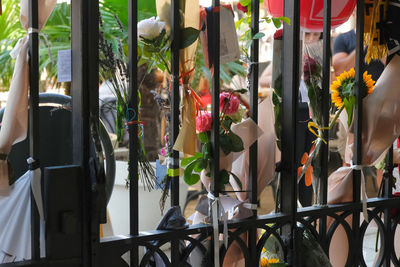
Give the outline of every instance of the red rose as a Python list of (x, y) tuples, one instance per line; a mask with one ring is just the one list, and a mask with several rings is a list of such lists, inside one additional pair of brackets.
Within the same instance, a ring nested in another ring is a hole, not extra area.
[(317, 62), (312, 58), (307, 55), (306, 54), (303, 58), (303, 74), (304, 82), (308, 82), (312, 74), (313, 75), (317, 70)]
[(283, 29), (278, 29), (274, 34), (273, 38), (275, 39), (273, 40), (282, 40), (283, 36)]
[(238, 10), (240, 10), (245, 13), (249, 12), (248, 11), (248, 7), (246, 6), (241, 5), (241, 4), (239, 1), (237, 5)]

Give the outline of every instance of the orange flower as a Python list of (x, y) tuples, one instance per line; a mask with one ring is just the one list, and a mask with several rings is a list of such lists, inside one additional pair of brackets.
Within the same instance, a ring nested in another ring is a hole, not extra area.
[[(313, 168), (310, 164), (306, 170), (305, 175), (305, 184), (307, 187), (312, 185), (313, 169)], [(301, 174), (303, 167), (306, 164), (309, 159), (309, 155), (306, 151), (301, 158), (301, 163), (303, 166), (299, 167), (298, 170), (298, 176)], [(315, 147), (315, 143), (310, 150), (310, 154), (311, 154)]]

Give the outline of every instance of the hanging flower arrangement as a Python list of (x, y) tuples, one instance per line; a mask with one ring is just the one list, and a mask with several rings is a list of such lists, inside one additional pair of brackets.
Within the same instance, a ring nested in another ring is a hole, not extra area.
[[(195, 156), (183, 159), (181, 162), (182, 167), (185, 167), (184, 175), (184, 179), (187, 184), (192, 185), (196, 183), (200, 180), (199, 172), (206, 171), (206, 176), (210, 177), (210, 165), (212, 160), (213, 160), (211, 148), (211, 138), (212, 118), (211, 113), (204, 111), (200, 111), (196, 117), (196, 129), (198, 133), (198, 137), (202, 145), (201, 152), (197, 152)], [(232, 152), (240, 152), (244, 150), (243, 142), (242, 139), (231, 130), (233, 124), (241, 122), (245, 109), (241, 107), (239, 98), (232, 92), (222, 92), (220, 95), (220, 129), (219, 133), (221, 153), (226, 156)], [(229, 177), (232, 175), (241, 188), (241, 182), (239, 178), (229, 170), (225, 169), (220, 169), (220, 183), (219, 188), (223, 189), (225, 185), (229, 183)]]

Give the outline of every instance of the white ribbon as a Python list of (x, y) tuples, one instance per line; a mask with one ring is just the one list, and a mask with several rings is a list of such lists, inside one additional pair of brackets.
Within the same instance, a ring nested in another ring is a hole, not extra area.
[[(226, 249), (228, 249), (228, 230), (226, 213), (220, 200), (220, 198), (216, 197), (210, 192), (209, 192), (207, 196), (212, 202), (211, 206), (212, 218), (213, 229), (214, 247), (214, 266), (216, 267), (220, 265), (219, 252), (219, 218), (223, 216), (224, 218), (223, 238), (223, 242), (224, 244)], [(219, 215), (218, 212), (218, 207), (220, 210)]]
[[(43, 202), (42, 198), (41, 181), (41, 171), (40, 167), (33, 170), (28, 171), (33, 172), (33, 176), (31, 180), (31, 185), (32, 191), (36, 205), (37, 205), (38, 211), (41, 219), (44, 223), (44, 217)], [(32, 164), (36, 161), (31, 157), (27, 159), (28, 164)]]
[(27, 36), (20, 38), (17, 42), (13, 49), (11, 50), (10, 55), (13, 59), (16, 59), (19, 54), (22, 44), (22, 40), (23, 41), (28, 39), (28, 36)]
[(22, 42), (24, 39), (28, 40), (29, 38), (29, 34), (36, 33), (40, 34), (41, 37), (43, 37), (46, 47), (47, 45), (49, 57), (53, 65), (54, 63), (54, 59), (51, 52), (50, 47), (50, 43), (46, 35), (42, 33), (37, 29), (33, 28), (28, 28), (27, 33), (28, 35), (19, 39), (13, 49), (11, 50), (10, 55), (13, 59), (16, 59), (18, 55), (21, 48)]
[(28, 34), (35, 33), (40, 33), (39, 29), (34, 28), (30, 27), (31, 28), (28, 28), (27, 32)]
[(362, 167), (364, 167), (361, 165), (351, 165), (351, 168), (354, 170), (359, 170), (361, 174), (361, 190), (362, 204), (362, 208), (364, 219), (367, 222), (369, 222), (367, 208), (367, 200), (366, 187), (366, 183), (365, 178)]
[(256, 204), (249, 203), (245, 202), (247, 203), (243, 203), (243, 207), (251, 210), (256, 210), (258, 209), (258, 205)]

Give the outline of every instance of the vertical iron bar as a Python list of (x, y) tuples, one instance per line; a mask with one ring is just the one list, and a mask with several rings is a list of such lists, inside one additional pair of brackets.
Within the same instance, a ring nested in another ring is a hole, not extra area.
[[(363, 102), (362, 102), (365, 92), (363, 92), (362, 87), (358, 86), (363, 80), (364, 59), (363, 56), (364, 13), (364, 0), (357, 0), (357, 4), (356, 45), (356, 65), (355, 67), (356, 73), (355, 77), (356, 89), (355, 95), (357, 99), (354, 112), (354, 146), (355, 150), (353, 158), (353, 165), (362, 165), (362, 114)], [(353, 244), (355, 248), (362, 246), (360, 242), (360, 210), (356, 210), (353, 214), (352, 232), (353, 234), (355, 244)], [(361, 170), (354, 170), (353, 175), (353, 201), (359, 204), (360, 200)], [(352, 266), (355, 266), (359, 264), (360, 256), (357, 249), (352, 256), (353, 257)]]
[[(331, 46), (331, 0), (324, 0), (324, 11), (323, 34), (323, 62), (322, 85), (322, 101), (324, 102), (322, 106), (323, 127), (329, 127), (329, 119), (330, 99), (329, 95), (330, 81), (330, 68)], [(322, 144), (321, 159), (321, 173), (320, 186), (319, 190), (320, 202), (321, 205), (327, 205), (327, 191), (328, 171), (329, 149), (329, 130), (323, 130), (322, 137), (326, 140), (327, 144)], [(325, 240), (326, 234), (326, 216), (323, 216), (319, 225), (319, 231), (321, 240), (321, 244), (326, 244)], [(328, 247), (324, 247), (326, 253), (328, 251)]]
[[(136, 236), (139, 232), (139, 223), (138, 219), (139, 215), (138, 180), (138, 153), (139, 149), (138, 128), (138, 124), (131, 124), (129, 127), (129, 169), (130, 191), (130, 234)], [(130, 110), (133, 110), (133, 113), (136, 114), (136, 121), (138, 118), (138, 91), (139, 89), (137, 83), (137, 42), (137, 0), (129, 0), (129, 43), (129, 103), (128, 105)], [(133, 246), (130, 252), (130, 261), (131, 266), (138, 266), (139, 264), (138, 246)]]
[[(171, 139), (170, 143), (175, 143), (179, 133), (179, 66), (179, 54), (180, 32), (180, 27), (179, 0), (172, 0), (171, 5), (171, 21), (173, 21), (173, 26), (171, 30), (172, 39), (171, 50), (171, 65), (172, 101), (171, 105), (172, 111)], [(179, 175), (172, 177), (171, 188), (171, 206), (175, 206), (179, 205)], [(167, 167), (170, 169), (179, 169), (179, 152), (175, 150), (171, 150), (172, 154), (171, 156), (173, 160), (172, 165)]]
[[(29, 76), (30, 88), (29, 95), (30, 93), (29, 104), (29, 136), (30, 156), (36, 160), (40, 160), (39, 147), (39, 80), (39, 36), (37, 31), (38, 27), (38, 0), (29, 0), (29, 28), (33, 29), (29, 34)], [(31, 245), (32, 259), (36, 260), (40, 259), (40, 221), (37, 207), (32, 192), (31, 194)]]
[[(100, 17), (99, 0), (87, 0), (87, 14), (86, 12), (87, 20), (87, 27), (88, 37), (87, 41), (88, 57), (87, 82), (88, 100), (89, 118), (90, 122), (89, 126), (89, 140), (93, 140), (92, 135), (98, 133), (99, 121), (99, 41), (99, 19)], [(98, 266), (97, 253), (100, 236), (100, 209), (106, 207), (102, 207), (98, 200), (100, 194), (98, 184), (96, 184), (96, 187), (93, 191), (93, 186), (90, 196), (91, 201), (89, 202), (90, 208), (90, 224), (91, 260), (92, 266)], [(94, 158), (91, 154), (89, 157)]]
[[(179, 132), (179, 90), (180, 92), (179, 83), (179, 55), (180, 33), (180, 12), (179, 0), (171, 0), (171, 22), (173, 22), (171, 33), (172, 38), (171, 51), (171, 79), (172, 87), (171, 108), (172, 110), (170, 142), (174, 144), (178, 136)], [(174, 173), (171, 179), (171, 206), (179, 206), (179, 174)], [(171, 260), (172, 266), (179, 266), (179, 240), (171, 240)], [(177, 170), (179, 169), (179, 152), (173, 149), (172, 148), (171, 154), (172, 162), (168, 162), (168, 169)]]
[(220, 73), (220, 13), (216, 11), (220, 8), (220, 0), (213, 0), (212, 5), (213, 11), (213, 23), (214, 29), (211, 37), (213, 42), (211, 48), (213, 52), (213, 57), (214, 61), (212, 66), (213, 70), (212, 83), (212, 126), (211, 135), (212, 151), (214, 160), (211, 163), (211, 173), (212, 177), (211, 182), (211, 190), (215, 197), (219, 197), (219, 164), (220, 166), (219, 158), (220, 154), (219, 147), (219, 101), (220, 81), (219, 77)]
[[(251, 46), (249, 81), (250, 91), (250, 116), (254, 122), (258, 123), (258, 86), (259, 64), (258, 65), (259, 57), (259, 39), (253, 39)], [(252, 205), (256, 207), (258, 202), (258, 189), (257, 185), (258, 169), (258, 152), (257, 141), (250, 147), (249, 158), (249, 164), (250, 190), (250, 201)], [(259, 32), (259, 8), (260, 0), (252, 0), (251, 5), (251, 25), (252, 37)], [(257, 235), (257, 229), (252, 227), (249, 231), (249, 249), (251, 253), (251, 259), (253, 259), (253, 266), (257, 265), (259, 260), (256, 255)], [(257, 210), (253, 209), (253, 215), (257, 217)]]
[(71, 0), (71, 38), (72, 60), (72, 82), (71, 86), (72, 104), (73, 154), (73, 163), (77, 165), (81, 166), (84, 181), (82, 191), (83, 200), (82, 215), (83, 222), (82, 226), (82, 266), (87, 267), (95, 265), (96, 253), (95, 249), (98, 238), (98, 217), (94, 215), (93, 211), (95, 207), (94, 197), (92, 193), (92, 187), (89, 170), (90, 147), (90, 117), (92, 112), (98, 112), (96, 103), (97, 99), (90, 99), (97, 94), (98, 87), (98, 2), (95, 0), (86, 1), (80, 0)]
[[(213, 54), (212, 71), (211, 69), (212, 77), (212, 91), (211, 95), (212, 111), (212, 120), (211, 139), (213, 160), (211, 162), (211, 182), (210, 189), (212, 194), (217, 198), (219, 197), (220, 186), (219, 177), (220, 162), (219, 137), (219, 111), (220, 75), (220, 5), (220, 0), (212, 0), (212, 14), (213, 26), (214, 28), (210, 37), (212, 41), (212, 47), (210, 48)], [(214, 251), (214, 236), (212, 234), (211, 250), (209, 251)], [(210, 216), (212, 220), (212, 217), (210, 212)]]
[(298, 102), (299, 74), (299, 69), (300, 33), (300, 1), (294, 1), (284, 0), (284, 16), (291, 20), (291, 25), (284, 24), (283, 39), (284, 44), (283, 49), (283, 80), (283, 94), (282, 101), (283, 107), (282, 126), (282, 140), (281, 144), (282, 152), (281, 195), (281, 208), (282, 212), (291, 215), (291, 225), (285, 225), (282, 230), (284, 235), (288, 239), (289, 245), (289, 264), (293, 266), (297, 266), (296, 244), (296, 223), (297, 201), (297, 182), (296, 159), (296, 146), (292, 144), (295, 142), (297, 131), (296, 127)]
[[(324, 102), (322, 106), (323, 123), (322, 127), (328, 127), (329, 125), (330, 93), (329, 94), (330, 76), (330, 67), (331, 45), (330, 38), (331, 40), (331, 0), (324, 0), (324, 13), (323, 46), (323, 63), (322, 84), (323, 96), (322, 98)], [(326, 205), (327, 201), (327, 190), (328, 168), (328, 160), (329, 154), (328, 143), (326, 145), (322, 145), (322, 153), (321, 157), (322, 159), (321, 166), (322, 172), (321, 170), (320, 194), (320, 204)], [(329, 130), (323, 130), (323, 137), (329, 143)]]
[[(384, 236), (385, 234), (384, 243), (380, 246), (384, 248), (384, 257), (382, 266), (387, 267), (391, 267), (391, 253), (393, 250), (394, 243), (392, 238), (388, 238), (393, 236), (392, 229), (392, 220), (391, 207), (387, 207), (384, 211), (384, 221), (385, 229)], [(392, 198), (393, 178), (393, 147), (391, 147), (388, 152), (387, 155), (385, 167), (385, 171), (383, 177), (382, 184), (383, 182), (383, 198)]]
[[(259, 66), (258, 62), (259, 58), (259, 41), (260, 40), (256, 39), (252, 41), (251, 49), (250, 68), (250, 74), (249, 78), (250, 82), (250, 116), (254, 122), (258, 123), (258, 84)], [(258, 154), (257, 145), (257, 140), (250, 148), (250, 155), (249, 161), (250, 163), (249, 176), (251, 180), (250, 187), (251, 192), (250, 199), (252, 204), (257, 204), (257, 162), (257, 152)], [(252, 0), (252, 18), (251, 23), (252, 37), (259, 32), (259, 0)], [(253, 210), (253, 214), (257, 216), (257, 210)]]

